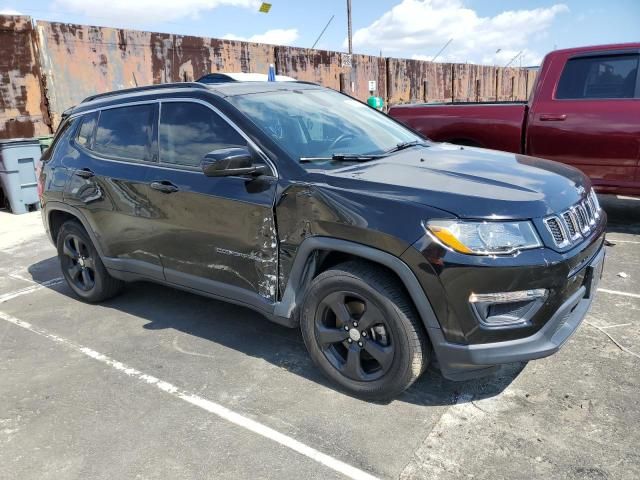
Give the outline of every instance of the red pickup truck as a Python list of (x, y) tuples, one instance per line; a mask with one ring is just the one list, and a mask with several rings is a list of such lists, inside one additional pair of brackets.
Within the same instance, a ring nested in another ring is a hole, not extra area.
[(594, 186), (599, 192), (632, 195), (640, 195), (640, 76), (638, 72), (640, 53), (640, 43), (632, 43), (567, 49), (551, 52), (545, 57), (528, 103), (471, 103), (399, 105), (391, 108), (388, 114), (433, 140), (507, 151), (555, 160), (579, 168), (591, 177)]

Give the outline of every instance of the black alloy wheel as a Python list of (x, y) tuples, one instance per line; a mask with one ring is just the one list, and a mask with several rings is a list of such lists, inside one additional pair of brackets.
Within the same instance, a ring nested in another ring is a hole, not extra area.
[(87, 246), (81, 238), (73, 234), (68, 234), (63, 241), (63, 257), (61, 258), (62, 268), (66, 270), (68, 277), (78, 289), (89, 292), (95, 285), (95, 263)]
[(390, 331), (383, 314), (377, 306), (356, 294), (351, 292), (335, 292), (330, 294), (321, 302), (317, 311), (315, 326), (316, 338), (327, 360), (339, 371), (350, 379), (364, 382), (378, 379), (387, 373), (392, 364), (394, 355), (394, 346)]
[(390, 271), (375, 264), (354, 260), (334, 266), (317, 275), (311, 282), (306, 292), (300, 315), (300, 325), (306, 347), (313, 361), (324, 375), (350, 394), (370, 400), (387, 400), (394, 397), (406, 389), (422, 374), (430, 359), (429, 346), (422, 322), (411, 300), (397, 277)]
[(88, 302), (99, 302), (112, 297), (119, 293), (123, 285), (123, 282), (111, 276), (105, 267), (91, 239), (81, 224), (74, 220), (69, 220), (61, 226), (57, 236), (57, 249), (63, 275), (69, 286), (77, 296)]

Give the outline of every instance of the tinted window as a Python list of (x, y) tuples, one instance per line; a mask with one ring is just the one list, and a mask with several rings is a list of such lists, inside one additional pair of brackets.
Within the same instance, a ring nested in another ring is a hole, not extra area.
[(68, 134), (74, 130), (71, 127), (75, 125), (76, 119), (63, 119), (60, 125), (50, 146), (43, 153), (40, 159), (43, 162), (48, 162), (53, 156), (54, 152), (58, 149), (60, 145), (70, 140)]
[(76, 139), (77, 143), (88, 148), (91, 148), (92, 141), (95, 128), (98, 117), (98, 111), (93, 113), (87, 114), (82, 117), (82, 122), (78, 130), (78, 134)]
[[(347, 96), (328, 89), (306, 88), (299, 90), (285, 90), (228, 97), (228, 100), (275, 142), (296, 159), (303, 158), (307, 162), (313, 162), (311, 168), (318, 168), (324, 160), (335, 154), (382, 154), (403, 142), (423, 142), (423, 139), (385, 115)], [(323, 168), (336, 168), (345, 164), (329, 161), (322, 164)]]
[(614, 56), (590, 57), (572, 59), (567, 62), (559, 82), (556, 98), (561, 99), (617, 98), (630, 98), (634, 97), (638, 67), (638, 55), (618, 55)]
[(208, 153), (214, 150), (230, 146), (246, 146), (247, 143), (241, 135), (223, 119), (210, 109), (197, 103), (177, 102), (162, 103), (159, 135), (160, 155), (161, 162), (166, 163), (194, 166), (200, 165), (202, 158)]
[(150, 146), (153, 116), (155, 105), (141, 105), (136, 106), (108, 109), (100, 112), (94, 145), (94, 150), (107, 155), (138, 160), (151, 160), (151, 150)]

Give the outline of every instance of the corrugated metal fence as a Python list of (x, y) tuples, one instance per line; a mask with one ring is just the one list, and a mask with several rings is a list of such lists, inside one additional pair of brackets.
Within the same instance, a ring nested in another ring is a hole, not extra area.
[(81, 25), (37, 21), (34, 28), (30, 17), (0, 16), (0, 138), (38, 135), (54, 130), (63, 111), (91, 94), (139, 85), (194, 80), (209, 72), (266, 72), (270, 63), (275, 64), (277, 73), (321, 84), (347, 93), (362, 100), (369, 96), (369, 81), (376, 81), (376, 94), (384, 98), (386, 105), (413, 102), (489, 101), (525, 100), (533, 85), (536, 73), (523, 69), (461, 64), (440, 63), (353, 54), (350, 67), (343, 66), (347, 58), (338, 52), (268, 45), (237, 41)]

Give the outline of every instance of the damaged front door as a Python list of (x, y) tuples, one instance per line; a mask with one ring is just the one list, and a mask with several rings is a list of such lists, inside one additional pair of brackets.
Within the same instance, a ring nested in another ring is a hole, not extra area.
[(275, 300), (277, 275), (277, 241), (273, 211), (273, 205), (277, 179), (274, 172), (258, 177), (206, 177), (199, 166), (204, 155), (225, 145), (247, 146), (247, 140), (233, 127), (207, 104), (187, 100), (171, 101), (161, 102), (158, 142), (159, 166), (152, 169), (148, 179), (151, 193), (151, 202), (157, 207), (153, 238), (149, 239), (160, 254), (166, 281), (221, 295), (221, 288), (242, 289), (259, 295), (270, 302)]

